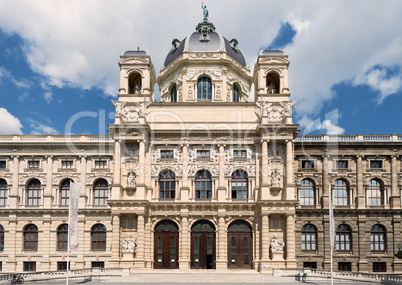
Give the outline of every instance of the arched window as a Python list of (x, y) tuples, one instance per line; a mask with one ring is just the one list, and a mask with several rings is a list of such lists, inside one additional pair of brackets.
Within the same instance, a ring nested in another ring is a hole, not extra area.
[(41, 205), (41, 195), (42, 197), (41, 188), (41, 184), (39, 180), (37, 179), (32, 179), (28, 184), (27, 193), (26, 198), (27, 196), (27, 205), (30, 206), (37, 206)]
[(279, 94), (280, 92), (280, 79), (278, 74), (274, 72), (271, 72), (267, 74), (266, 79), (267, 93), (270, 94)]
[(72, 181), (71, 179), (66, 179), (61, 183), (60, 188), (60, 193), (59, 191), (60, 200), (60, 206), (68, 206), (69, 204), (70, 189), (70, 185)]
[(241, 170), (237, 170), (233, 172), (232, 177), (231, 186), (232, 184), (232, 199), (247, 199), (248, 197), (248, 177), (247, 173)]
[(310, 206), (315, 205), (315, 190), (314, 183), (309, 179), (303, 179), (301, 182), (299, 191), (299, 195), (300, 205), (305, 206)]
[(0, 226), (0, 252), (3, 252), (4, 248), (4, 228), (1, 224)]
[(379, 206), (383, 205), (384, 199), (384, 193), (383, 188), (381, 184), (378, 180), (373, 179), (369, 181), (369, 185), (367, 191), (367, 199), (368, 205), (375, 206)]
[(350, 228), (346, 225), (344, 224), (340, 224), (336, 229), (336, 250), (341, 251), (347, 251), (351, 250), (351, 232)]
[(105, 251), (106, 249), (106, 227), (102, 224), (97, 224), (93, 226), (91, 230), (91, 250), (96, 251)]
[(173, 85), (173, 86), (170, 91), (170, 102), (177, 102), (177, 89), (176, 85)]
[(57, 230), (57, 250), (62, 251), (66, 251), (68, 246), (67, 241), (68, 243), (68, 226), (67, 224), (63, 224), (59, 226)]
[(349, 203), (349, 190), (347, 185), (345, 181), (341, 179), (339, 179), (335, 181), (333, 192), (333, 197), (334, 201), (333, 204), (336, 205), (342, 206), (350, 204)]
[(7, 194), (8, 189), (7, 188), (7, 183), (4, 179), (0, 179), (0, 206), (6, 206), (7, 204), (8, 192)]
[(109, 192), (108, 183), (105, 179), (100, 179), (96, 181), (94, 185), (94, 205), (97, 206), (103, 206), (107, 205), (107, 201), (109, 196)]
[(129, 94), (140, 94), (142, 91), (142, 78), (140, 74), (135, 72), (133, 73), (131, 73), (129, 77)]
[(302, 250), (307, 250), (305, 251), (312, 250), (316, 250), (317, 239), (317, 232), (315, 226), (314, 226), (310, 224), (307, 224), (302, 227), (301, 237), (302, 237), (301, 243), (302, 241)]
[(240, 102), (240, 98), (239, 87), (238, 89), (237, 85), (234, 84), (232, 90), (232, 101), (235, 102)]
[(23, 234), (24, 232), (24, 250), (31, 251), (37, 251), (38, 249), (38, 229), (36, 225), (32, 224), (28, 224), (25, 228)]
[(374, 251), (385, 251), (386, 248), (385, 243), (385, 231), (384, 227), (378, 224), (375, 224), (371, 229), (371, 250)]
[(162, 172), (161, 172), (159, 176), (159, 189), (160, 193), (159, 198), (162, 199), (174, 199), (175, 197), (176, 184), (174, 172), (170, 170), (166, 170)]
[(210, 172), (205, 170), (200, 170), (202, 171), (197, 172), (195, 181), (196, 185), (196, 199), (210, 199), (212, 195), (212, 180)]
[(201, 77), (198, 81), (197, 90), (197, 99), (200, 100), (212, 100), (212, 85), (211, 80), (207, 77), (203, 76), (205, 77)]

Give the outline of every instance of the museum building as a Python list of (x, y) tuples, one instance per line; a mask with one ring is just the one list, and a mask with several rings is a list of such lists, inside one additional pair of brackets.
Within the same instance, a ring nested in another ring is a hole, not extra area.
[[(245, 269), (262, 271), (274, 268), (310, 268), (330, 269), (329, 238), (329, 194), (334, 204), (336, 236), (334, 255), (334, 269), (342, 271), (380, 272), (402, 272), (402, 260), (395, 257), (401, 238), (401, 189), (402, 185), (401, 160), (402, 135), (298, 135), (298, 125), (292, 122), (292, 102), (288, 86), (288, 56), (281, 50), (264, 50), (259, 53), (252, 74), (236, 39), (228, 40), (220, 34), (206, 16), (193, 33), (182, 40), (175, 39), (157, 78), (150, 56), (144, 50), (128, 51), (120, 56), (120, 86), (117, 100), (112, 102), (116, 108), (114, 124), (109, 126), (109, 136), (74, 135), (68, 136), (46, 135), (0, 135), (0, 271), (41, 271), (66, 269), (69, 194), (71, 182), (81, 183), (79, 206), (79, 249), (71, 253), (71, 269), (98, 267), (142, 269)], [(160, 87), (160, 102), (155, 101), (154, 84)], [(250, 99), (250, 88), (254, 88), (254, 103)]]

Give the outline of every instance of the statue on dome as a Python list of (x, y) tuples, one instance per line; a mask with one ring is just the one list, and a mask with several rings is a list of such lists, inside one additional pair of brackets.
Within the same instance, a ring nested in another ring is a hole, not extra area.
[(207, 9), (207, 7), (202, 1), (202, 5), (201, 6), (203, 10), (204, 20), (204, 21), (209, 19), (206, 19), (209, 17), (209, 13)]

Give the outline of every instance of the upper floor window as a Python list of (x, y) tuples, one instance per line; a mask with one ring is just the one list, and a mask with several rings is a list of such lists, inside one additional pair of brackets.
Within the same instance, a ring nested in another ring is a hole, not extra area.
[(100, 179), (96, 181), (94, 185), (94, 205), (97, 206), (103, 206), (107, 205), (107, 201), (109, 197), (109, 193), (108, 182), (104, 179)]
[(237, 170), (233, 172), (232, 177), (231, 183), (232, 185), (232, 198), (235, 199), (247, 199), (248, 197), (248, 178), (247, 173), (241, 170)]
[(314, 161), (308, 160), (302, 160), (302, 168), (305, 169), (313, 169), (314, 167)]
[(23, 232), (24, 236), (24, 250), (37, 251), (38, 249), (38, 229), (36, 225), (32, 224), (28, 224), (25, 228)]
[(62, 168), (65, 169), (69, 169), (73, 168), (73, 161), (62, 161)]
[(196, 199), (210, 199), (212, 196), (212, 180), (210, 172), (205, 170), (200, 170), (202, 171), (197, 172), (195, 180), (196, 188)]
[(68, 226), (67, 224), (63, 224), (59, 226), (57, 230), (57, 250), (62, 251), (66, 251), (68, 246)]
[(0, 161), (0, 169), (2, 169), (6, 168), (6, 161)]
[(313, 182), (309, 179), (303, 179), (301, 182), (299, 191), (299, 195), (300, 205), (305, 206), (311, 206), (315, 205), (315, 195), (314, 186)]
[(2, 225), (0, 225), (0, 252), (3, 252), (4, 248), (4, 229)]
[(66, 179), (64, 180), (63, 180), (60, 186), (60, 191), (59, 195), (60, 199), (60, 206), (68, 206), (69, 204), (70, 186), (70, 185), (72, 181), (71, 179)]
[(239, 88), (235, 85), (233, 85), (232, 92), (232, 101), (235, 102), (240, 102), (240, 97)]
[(142, 78), (140, 74), (135, 72), (133, 73), (131, 73), (129, 77), (129, 94), (140, 94), (142, 91)]
[(210, 157), (210, 151), (208, 150), (197, 150), (197, 159), (209, 159)]
[(41, 190), (42, 192), (40, 180), (36, 179), (32, 179), (28, 184), (27, 190), (26, 193), (27, 194), (26, 197), (27, 205), (30, 206), (37, 206), (41, 205), (41, 199), (42, 195)]
[(173, 85), (173, 86), (170, 91), (170, 102), (177, 102), (177, 89), (176, 85)]
[(174, 172), (170, 170), (166, 170), (166, 171), (161, 172), (159, 176), (159, 189), (160, 193), (159, 198), (162, 199), (171, 199), (175, 198), (176, 185), (175, 176)]
[(172, 150), (161, 150), (161, 159), (173, 159), (174, 157), (174, 151)]
[(198, 81), (197, 88), (197, 99), (200, 100), (212, 100), (212, 84), (210, 78), (203, 76), (205, 77), (201, 77)]
[(95, 168), (101, 169), (103, 168), (107, 168), (107, 161), (101, 160), (96, 160), (95, 163)]
[(0, 206), (5, 206), (7, 205), (8, 191), (8, 187), (7, 183), (4, 179), (0, 179)]
[(346, 225), (344, 224), (340, 224), (336, 229), (336, 250), (343, 251), (347, 251), (351, 250), (351, 232), (350, 228)]
[(335, 181), (333, 192), (334, 205), (344, 206), (349, 204), (349, 194), (348, 187), (345, 181), (341, 179), (339, 179)]
[(382, 162), (382, 160), (370, 160), (370, 168), (373, 169), (381, 169), (383, 167)]
[(373, 179), (369, 181), (369, 185), (367, 191), (367, 201), (368, 205), (375, 206), (379, 206), (383, 205), (384, 199), (384, 193), (383, 188), (380, 182), (374, 179)]
[(233, 150), (233, 159), (246, 159), (247, 157), (247, 151), (245, 150)]
[(102, 224), (97, 224), (93, 226), (91, 230), (91, 250), (96, 251), (105, 251), (106, 249), (106, 227)]
[(348, 167), (348, 161), (346, 160), (337, 160), (335, 163), (336, 169), (347, 169)]
[(35, 169), (39, 168), (39, 161), (33, 160), (35, 161), (28, 161), (28, 168)]
[(316, 227), (310, 224), (307, 224), (302, 227), (301, 235), (302, 239), (301, 241), (302, 243), (302, 250), (316, 250), (317, 236), (317, 232)]
[(385, 231), (384, 227), (378, 224), (375, 224), (371, 229), (371, 250), (374, 251), (384, 251), (386, 247), (385, 246)]

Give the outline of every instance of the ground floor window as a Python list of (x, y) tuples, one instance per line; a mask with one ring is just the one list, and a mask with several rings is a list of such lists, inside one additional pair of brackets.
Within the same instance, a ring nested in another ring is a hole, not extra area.
[(373, 272), (386, 272), (386, 262), (373, 262)]
[(317, 269), (317, 262), (303, 262), (303, 268)]
[(94, 260), (91, 264), (91, 267), (94, 268), (104, 268), (104, 262), (100, 262), (98, 261), (94, 262)]
[[(60, 271), (66, 271), (67, 269), (67, 262), (65, 261), (58, 261), (57, 264), (57, 270)], [(70, 262), (69, 264), (69, 270), (70, 268)]]
[(36, 262), (23, 262), (23, 271), (36, 271)]
[(351, 262), (338, 262), (338, 271), (352, 271), (351, 264)]

